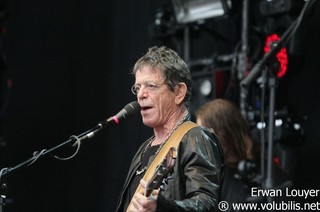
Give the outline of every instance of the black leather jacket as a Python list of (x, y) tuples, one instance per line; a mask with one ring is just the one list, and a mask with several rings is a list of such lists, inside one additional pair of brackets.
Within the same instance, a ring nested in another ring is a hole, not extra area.
[[(198, 126), (190, 130), (185, 134), (180, 143), (177, 152), (177, 157), (173, 173), (168, 179), (168, 183), (164, 186), (157, 199), (157, 211), (218, 211), (218, 205), (220, 197), (222, 179), (223, 159), (223, 153), (220, 142), (216, 135), (206, 128)], [(117, 211), (125, 211), (123, 204), (128, 186), (132, 178), (139, 166), (142, 152), (149, 141), (148, 139), (139, 149), (133, 159), (123, 188), (118, 203)]]

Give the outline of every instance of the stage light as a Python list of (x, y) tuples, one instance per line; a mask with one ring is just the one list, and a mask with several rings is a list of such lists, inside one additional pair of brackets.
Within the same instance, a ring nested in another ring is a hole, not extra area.
[(231, 1), (223, 0), (172, 0), (172, 3), (174, 10), (177, 23), (182, 24), (198, 21), (202, 21), (209, 18), (220, 17), (226, 15), (229, 6), (230, 8), (231, 6)]
[(211, 80), (207, 79), (205, 79), (201, 82), (200, 87), (200, 94), (206, 97), (208, 97), (213, 91), (213, 86)]
[[(277, 76), (278, 78), (282, 78), (285, 74), (287, 70), (288, 59), (287, 52), (285, 47), (282, 47), (278, 53), (276, 55), (277, 62), (278, 62), (280, 66), (278, 72), (277, 71)], [(265, 54), (270, 51), (271, 47), (271, 45), (281, 39), (280, 38), (277, 34), (270, 34), (266, 39), (265, 47), (264, 48), (264, 52)], [(282, 45), (281, 42), (280, 44), (276, 44), (278, 45)]]
[(292, 0), (264, 0), (260, 2), (260, 11), (261, 15), (266, 16), (270, 15), (274, 15), (289, 12), (292, 8)]

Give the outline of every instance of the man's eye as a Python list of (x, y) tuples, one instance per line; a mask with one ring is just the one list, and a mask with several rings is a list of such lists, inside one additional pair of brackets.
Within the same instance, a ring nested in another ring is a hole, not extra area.
[(156, 86), (152, 84), (147, 84), (146, 87), (150, 89), (154, 89)]
[(141, 87), (138, 86), (134, 87), (134, 89), (135, 91), (139, 91), (141, 89), (139, 88)]

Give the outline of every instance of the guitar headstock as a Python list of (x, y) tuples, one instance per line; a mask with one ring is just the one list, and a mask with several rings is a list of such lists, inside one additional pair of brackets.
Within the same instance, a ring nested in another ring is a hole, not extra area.
[(154, 174), (147, 184), (145, 192), (145, 196), (149, 197), (153, 190), (157, 190), (161, 185), (164, 179), (168, 177), (169, 174), (173, 172), (174, 167), (177, 154), (176, 151), (177, 150), (173, 147), (171, 147), (168, 152), (166, 156), (162, 162), (158, 165), (154, 173)]

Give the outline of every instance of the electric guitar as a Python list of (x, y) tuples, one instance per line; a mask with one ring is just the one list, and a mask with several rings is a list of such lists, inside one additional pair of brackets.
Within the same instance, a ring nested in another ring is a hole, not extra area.
[(145, 196), (148, 197), (149, 197), (153, 190), (155, 190), (159, 189), (163, 182), (168, 176), (169, 174), (173, 172), (174, 167), (177, 155), (176, 150), (174, 147), (171, 147), (168, 152), (165, 158), (164, 159), (156, 168), (153, 175), (148, 182), (146, 187), (145, 190)]

